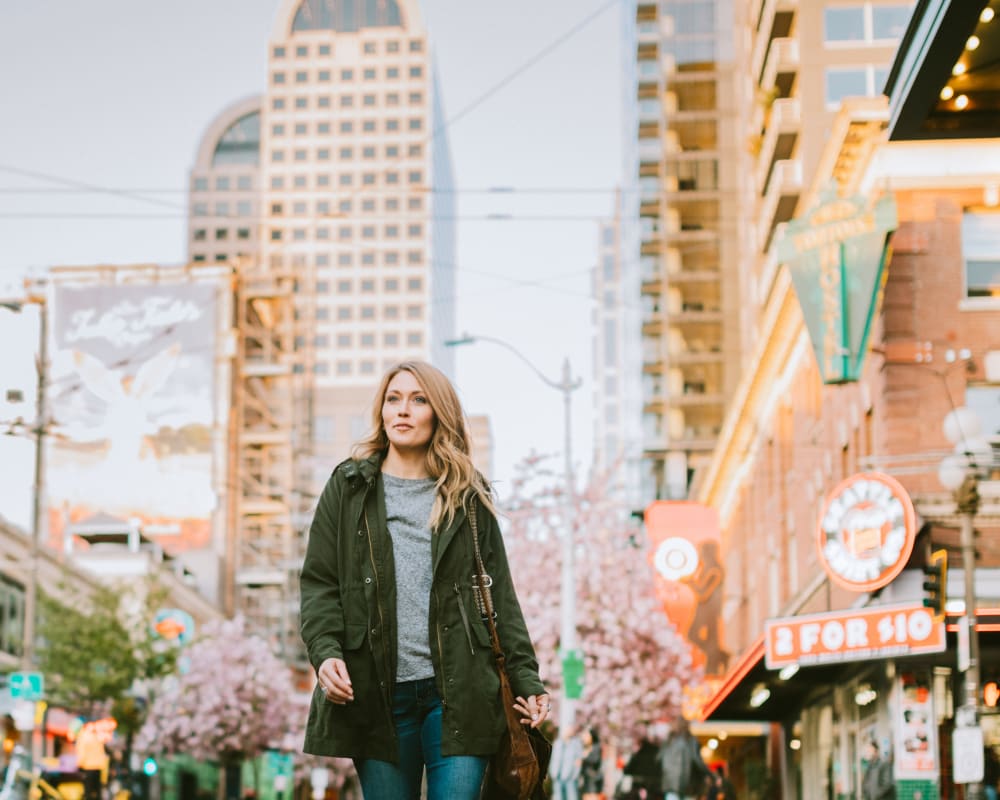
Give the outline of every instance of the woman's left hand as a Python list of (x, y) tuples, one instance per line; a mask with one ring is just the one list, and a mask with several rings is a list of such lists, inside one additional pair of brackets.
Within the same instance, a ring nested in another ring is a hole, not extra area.
[(547, 718), (549, 711), (549, 697), (546, 693), (537, 695), (532, 695), (526, 698), (519, 696), (515, 699), (514, 708), (521, 716), (521, 723), (530, 725), (531, 728), (536, 728)]

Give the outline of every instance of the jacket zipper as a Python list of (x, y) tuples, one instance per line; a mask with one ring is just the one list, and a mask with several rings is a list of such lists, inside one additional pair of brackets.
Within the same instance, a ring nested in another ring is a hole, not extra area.
[[(384, 639), (386, 635), (382, 610), (381, 605), (381, 596), (379, 576), (375, 561), (371, 531), (367, 515), (367, 508), (363, 511), (369, 548), (370, 559), (376, 586), (376, 609), (378, 613), (379, 623), (379, 629), (382, 633), (383, 639), (383, 645), (382, 649), (385, 660), (386, 678), (388, 682), (394, 679), (389, 673), (388, 652)], [(371, 648), (374, 649), (374, 642), (369, 638)], [(389, 701), (389, 709), (393, 705)], [(391, 698), (391, 689), (388, 694)]]
[(459, 585), (456, 582), (453, 587), (458, 600), (459, 608), (467, 638), (470, 648), (471, 655), (475, 655), (470, 624), (461, 594)]

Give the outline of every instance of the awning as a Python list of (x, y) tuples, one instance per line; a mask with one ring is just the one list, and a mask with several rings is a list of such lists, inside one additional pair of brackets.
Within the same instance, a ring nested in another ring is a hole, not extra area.
[[(849, 681), (854, 674), (867, 668), (871, 661), (851, 661), (802, 667), (797, 670), (768, 670), (764, 662), (764, 640), (762, 634), (741, 656), (723, 678), (719, 688), (703, 705), (700, 720), (778, 721), (797, 716), (811, 694), (816, 690)], [(976, 626), (981, 638), (981, 647), (990, 641), (996, 642), (996, 633), (1000, 631), (1000, 608), (978, 608)], [(946, 626), (949, 642), (947, 651), (929, 656), (914, 656), (922, 661), (943, 665), (954, 665), (957, 642), (957, 616), (949, 614)]]
[(807, 696), (816, 689), (829, 684), (843, 675), (846, 664), (841, 663), (801, 668), (797, 672), (768, 670), (764, 663), (764, 639), (761, 635), (727, 673), (717, 691), (702, 707), (701, 720), (736, 720), (777, 721), (797, 715)]

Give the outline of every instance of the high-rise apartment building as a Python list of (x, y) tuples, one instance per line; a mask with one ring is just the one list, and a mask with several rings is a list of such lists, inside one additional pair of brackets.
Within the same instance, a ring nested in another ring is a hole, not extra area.
[(737, 383), (740, 359), (738, 251), (740, 217), (736, 151), (742, 146), (735, 124), (733, 0), (639, 0), (635, 5), (635, 87), (638, 117), (639, 271), (641, 276), (643, 379), (643, 438), (645, 454), (652, 471), (652, 493), (660, 499), (686, 498), (692, 472), (708, 458), (721, 427), (726, 402)]
[(442, 343), (454, 333), (454, 219), (450, 157), (427, 34), (415, 0), (282, 0), (269, 46), (267, 85), (260, 97), (234, 104), (207, 129), (191, 177), (189, 250), (191, 261), (223, 260), (245, 254), (266, 271), (295, 277), (295, 371), (298, 375), (297, 451), (310, 454), (311, 491), (319, 490), (332, 468), (371, 424), (367, 412), (378, 378), (386, 366), (408, 357), (429, 360), (450, 373), (453, 355)]
[(720, 431), (725, 409), (758, 342), (761, 317), (779, 267), (771, 246), (781, 225), (794, 216), (803, 188), (803, 175), (814, 174), (839, 104), (845, 97), (878, 95), (912, 10), (911, 0), (827, 0), (810, 4), (800, 0), (637, 0), (631, 38), (635, 44), (640, 234), (639, 253), (643, 306), (643, 440), (657, 498), (685, 497), (695, 468), (705, 463)]
[[(804, 189), (803, 176), (815, 175), (842, 100), (851, 97), (874, 97), (882, 94), (888, 71), (912, 12), (912, 0), (825, 0), (821, 3), (798, 0), (741, 0), (736, 7), (739, 118), (745, 132), (745, 147), (740, 151), (744, 216), (747, 222), (738, 256), (745, 292), (741, 307), (741, 332), (749, 346), (743, 349), (749, 355), (759, 334), (761, 310), (766, 306), (779, 268), (772, 244), (781, 225), (793, 217)], [(884, 125), (876, 112), (868, 123), (859, 117), (851, 124), (862, 127)], [(853, 135), (861, 142), (868, 139), (859, 129)]]

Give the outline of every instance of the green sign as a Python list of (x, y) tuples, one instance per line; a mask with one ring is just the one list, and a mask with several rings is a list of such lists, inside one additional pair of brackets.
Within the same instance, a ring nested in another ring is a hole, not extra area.
[(562, 659), (562, 671), (565, 690), (565, 696), (569, 699), (579, 699), (582, 695), (584, 684), (584, 665), (583, 654), (581, 650), (571, 650), (564, 653)]
[(885, 196), (871, 207), (864, 197), (840, 198), (834, 182), (821, 194), (812, 210), (788, 223), (785, 233), (777, 244), (778, 259), (787, 266), (801, 307), (823, 380), (829, 384), (852, 382), (859, 379), (874, 317), (879, 305), (889, 251), (888, 238), (897, 225), (896, 203), (892, 196)]
[(10, 694), (13, 699), (32, 700), (39, 700), (43, 698), (44, 692), (44, 677), (42, 672), (12, 672), (9, 676), (9, 684)]

